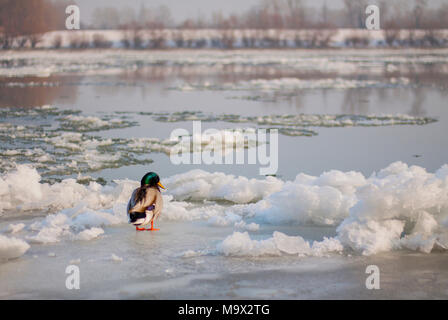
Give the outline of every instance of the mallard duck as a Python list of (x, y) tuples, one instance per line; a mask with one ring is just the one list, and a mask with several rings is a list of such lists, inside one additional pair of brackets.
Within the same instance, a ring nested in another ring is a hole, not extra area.
[[(160, 188), (166, 189), (162, 184), (158, 175), (154, 172), (150, 172), (145, 174), (141, 180), (141, 186), (134, 190), (128, 204), (127, 209), (129, 219), (129, 223), (135, 225), (137, 231), (156, 231), (161, 229), (154, 229), (154, 220), (158, 218), (163, 207), (163, 201)], [(140, 228), (147, 225), (150, 223), (151, 225), (150, 229)]]

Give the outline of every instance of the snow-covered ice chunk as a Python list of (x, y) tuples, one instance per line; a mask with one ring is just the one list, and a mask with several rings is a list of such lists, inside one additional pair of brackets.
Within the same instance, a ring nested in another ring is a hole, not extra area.
[(123, 258), (116, 255), (117, 254), (112, 254), (111, 256), (111, 260), (115, 262), (122, 262), (123, 260)]
[(337, 239), (332, 238), (330, 239), (326, 238), (322, 241), (315, 241), (311, 244), (300, 236), (289, 236), (281, 232), (275, 231), (272, 237), (264, 240), (255, 240), (251, 239), (248, 233), (235, 232), (216, 246), (218, 252), (227, 256), (247, 256), (251, 257), (268, 256), (279, 256), (284, 254), (288, 255), (309, 256), (322, 256), (331, 253), (338, 253), (342, 251), (343, 247)]
[(7, 230), (8, 232), (14, 234), (12, 233), (17, 233), (24, 229), (25, 228), (25, 224), (21, 223), (17, 223), (19, 224), (11, 224), (9, 225)]
[(103, 229), (94, 227), (83, 231), (79, 233), (75, 236), (76, 240), (81, 240), (86, 241), (94, 239), (98, 237), (102, 234), (104, 234), (104, 230)]
[(179, 200), (224, 200), (240, 204), (253, 202), (261, 199), (277, 191), (280, 191), (283, 185), (282, 181), (274, 177), (269, 176), (263, 179), (251, 179), (241, 176), (235, 176), (217, 172), (211, 173), (201, 170), (192, 170), (182, 174), (175, 175), (165, 180), (166, 184), (170, 186), (169, 193)]
[(0, 260), (5, 260), (17, 258), (23, 255), (30, 247), (28, 243), (20, 239), (12, 237), (8, 237), (1, 235), (0, 236)]

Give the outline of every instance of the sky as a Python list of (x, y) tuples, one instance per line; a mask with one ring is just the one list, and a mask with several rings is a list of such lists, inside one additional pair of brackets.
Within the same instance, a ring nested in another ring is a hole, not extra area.
[[(221, 11), (225, 14), (234, 13), (239, 13), (246, 10), (260, 2), (260, 0), (75, 0), (80, 7), (82, 18), (87, 19), (87, 23), (91, 23), (94, 18), (91, 14), (96, 7), (116, 7), (118, 8), (128, 6), (132, 7), (138, 10), (142, 4), (149, 8), (164, 5), (170, 8), (173, 17), (176, 22), (182, 21), (188, 18), (196, 18), (202, 14), (209, 18), (213, 12)], [(306, 5), (312, 7), (320, 7), (326, 2), (329, 8), (343, 8), (343, 0), (303, 0)], [(430, 7), (438, 5), (448, 0), (429, 0)], [(377, 0), (372, 0), (373, 5)], [(414, 0), (408, 0), (410, 3)]]

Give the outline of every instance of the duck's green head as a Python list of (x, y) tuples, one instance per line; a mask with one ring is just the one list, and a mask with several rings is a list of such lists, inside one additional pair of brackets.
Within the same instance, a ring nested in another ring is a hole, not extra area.
[(160, 181), (160, 177), (154, 172), (150, 172), (146, 174), (145, 174), (142, 179), (141, 182), (141, 186), (145, 186), (146, 185), (150, 187), (156, 186), (166, 189), (161, 183)]

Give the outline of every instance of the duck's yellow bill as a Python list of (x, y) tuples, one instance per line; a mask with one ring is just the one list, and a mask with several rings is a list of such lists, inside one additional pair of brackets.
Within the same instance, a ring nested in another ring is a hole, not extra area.
[(158, 181), (158, 186), (162, 188), (163, 189), (167, 189), (159, 182)]

